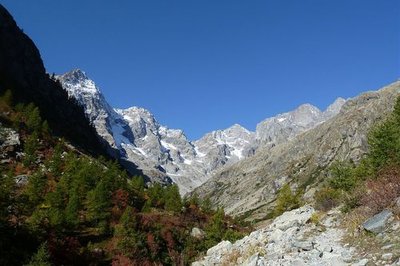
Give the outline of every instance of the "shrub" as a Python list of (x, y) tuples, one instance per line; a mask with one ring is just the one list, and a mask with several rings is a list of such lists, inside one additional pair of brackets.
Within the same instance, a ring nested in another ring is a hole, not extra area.
[(393, 167), (388, 167), (379, 172), (377, 178), (366, 181), (366, 191), (361, 198), (361, 204), (369, 208), (371, 212), (376, 213), (382, 210), (392, 204), (396, 198), (400, 196), (400, 166), (391, 166)]
[(330, 181), (330, 186), (335, 189), (341, 189), (339, 190), (349, 191), (353, 189), (357, 183), (357, 181), (358, 181), (356, 177), (353, 173), (354, 166), (349, 163), (341, 162), (336, 162), (331, 165), (330, 171), (332, 178)]
[(285, 184), (279, 191), (278, 194), (276, 202), (277, 202), (276, 206), (274, 210), (274, 216), (278, 216), (284, 212), (287, 211), (300, 207), (301, 203), (301, 193), (300, 191), (296, 192), (292, 192), (291, 188), (290, 188), (289, 184)]
[(325, 187), (316, 192), (315, 197), (315, 205), (316, 209), (324, 211), (327, 211), (338, 205), (340, 200), (340, 191), (330, 187)]
[(48, 266), (52, 265), (50, 261), (50, 256), (48, 250), (47, 243), (42, 243), (39, 247), (37, 253), (34, 254), (31, 259), (27, 266)]

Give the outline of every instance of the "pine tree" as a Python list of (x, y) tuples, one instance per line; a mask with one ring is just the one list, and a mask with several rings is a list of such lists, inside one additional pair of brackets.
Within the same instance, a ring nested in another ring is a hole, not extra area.
[(25, 188), (25, 193), (28, 197), (30, 204), (31, 208), (37, 205), (41, 202), (43, 201), (47, 182), (47, 178), (43, 173), (39, 172), (37, 172), (29, 177), (29, 181)]
[(170, 185), (172, 186), (168, 186), (165, 190), (165, 209), (171, 211), (176, 212), (180, 212), (182, 208), (182, 202), (177, 185)]
[(74, 227), (79, 224), (79, 216), (80, 202), (80, 198), (78, 193), (78, 189), (74, 188), (70, 190), (68, 203), (65, 209), (65, 220), (68, 225)]
[(206, 227), (205, 229), (207, 238), (206, 241), (207, 241), (209, 245), (213, 245), (221, 241), (225, 233), (226, 228), (225, 227), (224, 222), (224, 218), (225, 216), (223, 208), (218, 208), (216, 212), (212, 217), (209, 223)]
[(28, 266), (51, 266), (50, 257), (47, 246), (47, 243), (45, 242), (40, 245), (37, 251), (32, 257), (30, 261), (27, 265)]
[(281, 214), (286, 211), (294, 209), (300, 207), (300, 202), (301, 204), (300, 197), (300, 193), (293, 193), (289, 185), (290, 184), (285, 184), (279, 191), (277, 197), (275, 211), (275, 215), (277, 216)]
[(121, 217), (118, 225), (115, 231), (115, 235), (119, 237), (118, 247), (121, 249), (124, 254), (128, 255), (132, 255), (133, 250), (134, 251), (143, 245), (141, 236), (137, 228), (138, 223), (132, 207), (128, 206)]
[(27, 138), (24, 144), (24, 150), (25, 156), (23, 160), (23, 164), (28, 167), (35, 162), (36, 158), (36, 151), (38, 148), (39, 144), (38, 140), (38, 136), (36, 132), (34, 132)]
[(87, 217), (95, 226), (99, 228), (102, 233), (106, 232), (108, 228), (108, 220), (110, 216), (110, 208), (112, 204), (111, 199), (111, 193), (107, 189), (105, 184), (102, 179), (94, 189), (89, 192), (88, 194), (86, 206), (87, 208)]

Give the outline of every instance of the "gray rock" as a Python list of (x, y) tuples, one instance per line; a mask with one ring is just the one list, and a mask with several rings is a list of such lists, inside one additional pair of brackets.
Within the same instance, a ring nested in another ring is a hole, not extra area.
[(397, 208), (400, 208), (400, 197), (399, 197), (395, 200), (395, 204)]
[(207, 256), (216, 255), (214, 254), (220, 255), (228, 253), (232, 248), (232, 243), (229, 241), (223, 241), (221, 242), (215, 246), (207, 250)]
[(243, 265), (248, 266), (258, 266), (259, 255), (260, 254), (256, 253), (255, 254), (248, 258), (249, 259), (245, 261)]
[(367, 231), (372, 232), (377, 234), (383, 232), (385, 229), (389, 220), (393, 215), (393, 213), (389, 210), (385, 210), (370, 218), (365, 222), (363, 224), (363, 228)]
[(353, 263), (352, 266), (364, 266), (368, 264), (369, 260), (365, 258), (366, 259), (363, 259), (356, 263)]
[(17, 185), (18, 186), (22, 186), (27, 184), (29, 180), (29, 176), (25, 175), (19, 175), (14, 177), (15, 182)]
[(298, 240), (293, 242), (292, 246), (299, 249), (300, 250), (305, 251), (309, 251), (313, 249), (313, 243), (309, 241), (300, 241)]
[(386, 245), (382, 247), (382, 250), (387, 250), (391, 249), (394, 245), (395, 244), (388, 244), (390, 245)]
[(386, 253), (381, 256), (382, 260), (388, 261), (392, 259), (393, 257), (393, 253)]
[(195, 227), (193, 227), (191, 231), (190, 236), (191, 236), (198, 239), (203, 239), (205, 236), (205, 232), (199, 228)]

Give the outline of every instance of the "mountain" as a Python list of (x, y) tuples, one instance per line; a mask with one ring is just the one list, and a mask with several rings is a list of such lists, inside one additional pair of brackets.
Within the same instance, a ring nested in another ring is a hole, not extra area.
[(4, 7), (0, 5), (0, 95), (8, 90), (12, 92), (14, 102), (23, 103), (27, 104), (32, 102), (39, 107), (42, 117), (47, 120), (50, 127), (55, 134), (66, 139), (79, 147), (91, 152), (93, 154), (97, 154), (107, 155), (104, 147), (108, 144), (100, 139), (97, 134), (95, 129), (89, 124), (82, 107), (69, 99), (67, 94), (60, 84), (54, 80), (47, 74), (39, 52), (37, 48), (30, 38), (19, 28), (13, 18)]
[(71, 98), (75, 99), (85, 110), (86, 115), (95, 127), (99, 135), (113, 148), (117, 149), (122, 157), (127, 161), (133, 162), (139, 166), (152, 182), (160, 182), (166, 184), (174, 182), (178, 184), (182, 194), (186, 193), (205, 182), (209, 174), (221, 166), (238, 161), (242, 158), (253, 154), (254, 149), (250, 148), (254, 141), (254, 134), (238, 125), (234, 125), (230, 128), (213, 132), (194, 142), (189, 141), (182, 130), (168, 128), (160, 124), (150, 112), (144, 108), (134, 107), (123, 109), (113, 109), (107, 102), (95, 83), (81, 70), (74, 70), (65, 74), (56, 77), (61, 83)]
[[(260, 147), (254, 156), (250, 157), (219, 171), (203, 185), (194, 191), (202, 197), (210, 197), (213, 204), (224, 207), (227, 212), (237, 215), (247, 212), (253, 212), (254, 217), (262, 218), (270, 211), (276, 198), (276, 193), (283, 185), (288, 183), (293, 188), (303, 188), (306, 194), (312, 194), (312, 190), (327, 174), (329, 166), (335, 161), (349, 161), (358, 162), (368, 150), (367, 139), (368, 132), (373, 125), (385, 118), (392, 109), (400, 88), (400, 82), (396, 82), (378, 91), (364, 93), (354, 98), (347, 100), (340, 110), (339, 114), (322, 123), (316, 118), (325, 116), (313, 108), (304, 105), (296, 115), (284, 115), (268, 120), (266, 122), (278, 124), (280, 119), (296, 121), (295, 129), (314, 125), (314, 127), (294, 137), (287, 133), (289, 140), (270, 146)], [(332, 113), (344, 101), (340, 99), (325, 112)], [(308, 118), (304, 119), (303, 114), (311, 114), (313, 119)], [(270, 134), (279, 140), (279, 135)]]
[(346, 101), (342, 98), (338, 98), (335, 102), (328, 107), (323, 113), (315, 106), (308, 104), (304, 104), (300, 106), (293, 111), (277, 115), (277, 116), (267, 119), (258, 124), (256, 130), (256, 139), (260, 142), (262, 146), (272, 146), (294, 138), (299, 134), (308, 130), (329, 119), (338, 114), (342, 106)]
[(98, 133), (111, 147), (116, 149), (125, 162), (131, 162), (139, 166), (148, 177), (150, 182), (159, 182), (165, 184), (176, 183), (179, 187), (181, 194), (186, 194), (205, 182), (218, 170), (233, 164), (256, 153), (258, 147), (268, 145), (272, 146), (292, 138), (326, 120), (338, 113), (345, 100), (340, 98), (324, 112), (309, 104), (303, 105), (293, 111), (267, 119), (258, 125), (256, 132), (252, 132), (237, 124), (223, 130), (217, 130), (206, 134), (197, 141), (189, 141), (181, 129), (171, 129), (160, 124), (148, 110), (138, 107), (132, 107), (125, 109), (115, 109), (110, 106), (95, 83), (82, 71), (77, 69), (56, 77), (60, 82), (71, 98), (75, 99), (85, 110), (87, 116), (96, 129)]

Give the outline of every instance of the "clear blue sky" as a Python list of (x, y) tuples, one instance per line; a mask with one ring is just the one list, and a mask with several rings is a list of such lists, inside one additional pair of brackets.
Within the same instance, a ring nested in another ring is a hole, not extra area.
[(62, 73), (77, 67), (84, 70), (100, 87), (112, 106), (123, 108), (135, 105), (147, 108), (155, 115), (159, 122), (173, 128), (182, 128), (190, 139), (195, 139), (212, 130), (225, 128), (237, 122), (254, 131), (256, 124), (267, 117), (290, 110), (303, 103), (311, 103), (323, 109), (337, 97), (352, 97), (363, 91), (376, 89), (400, 78), (400, 0), (277, 0), (273, 1), (213, 0), (180, 0), (106, 1), (0, 0), (13, 15), (19, 25), (34, 41), (40, 50), (48, 72)]

